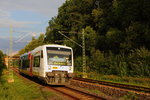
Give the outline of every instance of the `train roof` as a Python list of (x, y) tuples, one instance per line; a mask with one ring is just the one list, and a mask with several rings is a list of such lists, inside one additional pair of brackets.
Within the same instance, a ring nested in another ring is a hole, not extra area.
[(39, 46), (34, 49), (31, 51), (27, 53), (25, 53), (21, 55), (20, 56), (20, 57), (29, 55), (31, 53), (38, 50), (43, 48), (44, 47), (56, 47), (65, 48), (72, 49), (72, 48), (64, 45), (52, 44), (48, 44), (40, 46)]
[(61, 47), (68, 48), (72, 48), (64, 45), (52, 44), (47, 44), (49, 45), (44, 45), (42, 46), (51, 47)]
[(55, 44), (46, 44), (48, 45), (43, 45), (38, 47), (31, 51), (32, 52), (36, 51), (43, 48), (50, 47), (56, 47), (65, 48), (72, 49), (72, 48), (67, 46)]

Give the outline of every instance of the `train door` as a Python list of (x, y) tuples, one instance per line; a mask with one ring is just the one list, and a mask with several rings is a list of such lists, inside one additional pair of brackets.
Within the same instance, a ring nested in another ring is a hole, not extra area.
[(29, 75), (32, 76), (33, 76), (32, 72), (33, 68), (32, 69), (33, 65), (33, 55), (30, 55), (30, 70)]
[(33, 75), (38, 76), (39, 76), (40, 66), (40, 55), (36, 55), (38, 56), (34, 56), (34, 57), (33, 64), (34, 62), (32, 69), (33, 67)]
[(43, 50), (41, 50), (40, 63), (40, 73), (39, 71), (40, 76), (42, 76), (43, 78), (44, 74), (44, 62), (43, 58), (44, 60), (43, 54)]

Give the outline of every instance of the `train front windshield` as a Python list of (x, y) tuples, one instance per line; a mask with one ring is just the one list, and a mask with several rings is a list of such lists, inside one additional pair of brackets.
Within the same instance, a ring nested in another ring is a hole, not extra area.
[(72, 64), (72, 56), (71, 49), (62, 48), (56, 47), (47, 47), (47, 54), (48, 64), (51, 65), (58, 65), (67, 66), (71, 66)]

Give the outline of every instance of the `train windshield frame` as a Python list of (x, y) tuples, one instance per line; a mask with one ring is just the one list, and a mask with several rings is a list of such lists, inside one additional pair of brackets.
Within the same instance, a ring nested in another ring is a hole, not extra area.
[(46, 48), (47, 54), (47, 61), (48, 65), (53, 65), (68, 66), (72, 66), (72, 53), (71, 49), (67, 48), (55, 47), (48, 47)]

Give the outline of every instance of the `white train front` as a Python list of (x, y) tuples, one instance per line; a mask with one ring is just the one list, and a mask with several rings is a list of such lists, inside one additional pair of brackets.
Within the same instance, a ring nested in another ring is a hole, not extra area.
[(36, 77), (40, 79), (40, 80), (45, 82), (48, 84), (53, 84), (55, 85), (60, 84), (65, 84), (69, 82), (69, 81), (73, 76), (73, 70), (74, 66), (73, 57), (73, 52), (72, 48), (66, 46), (58, 45), (44, 45), (36, 48), (32, 51), (24, 54), (20, 56), (21, 64), (20, 68), (20, 73), (22, 73), (28, 75), (32, 77)]

